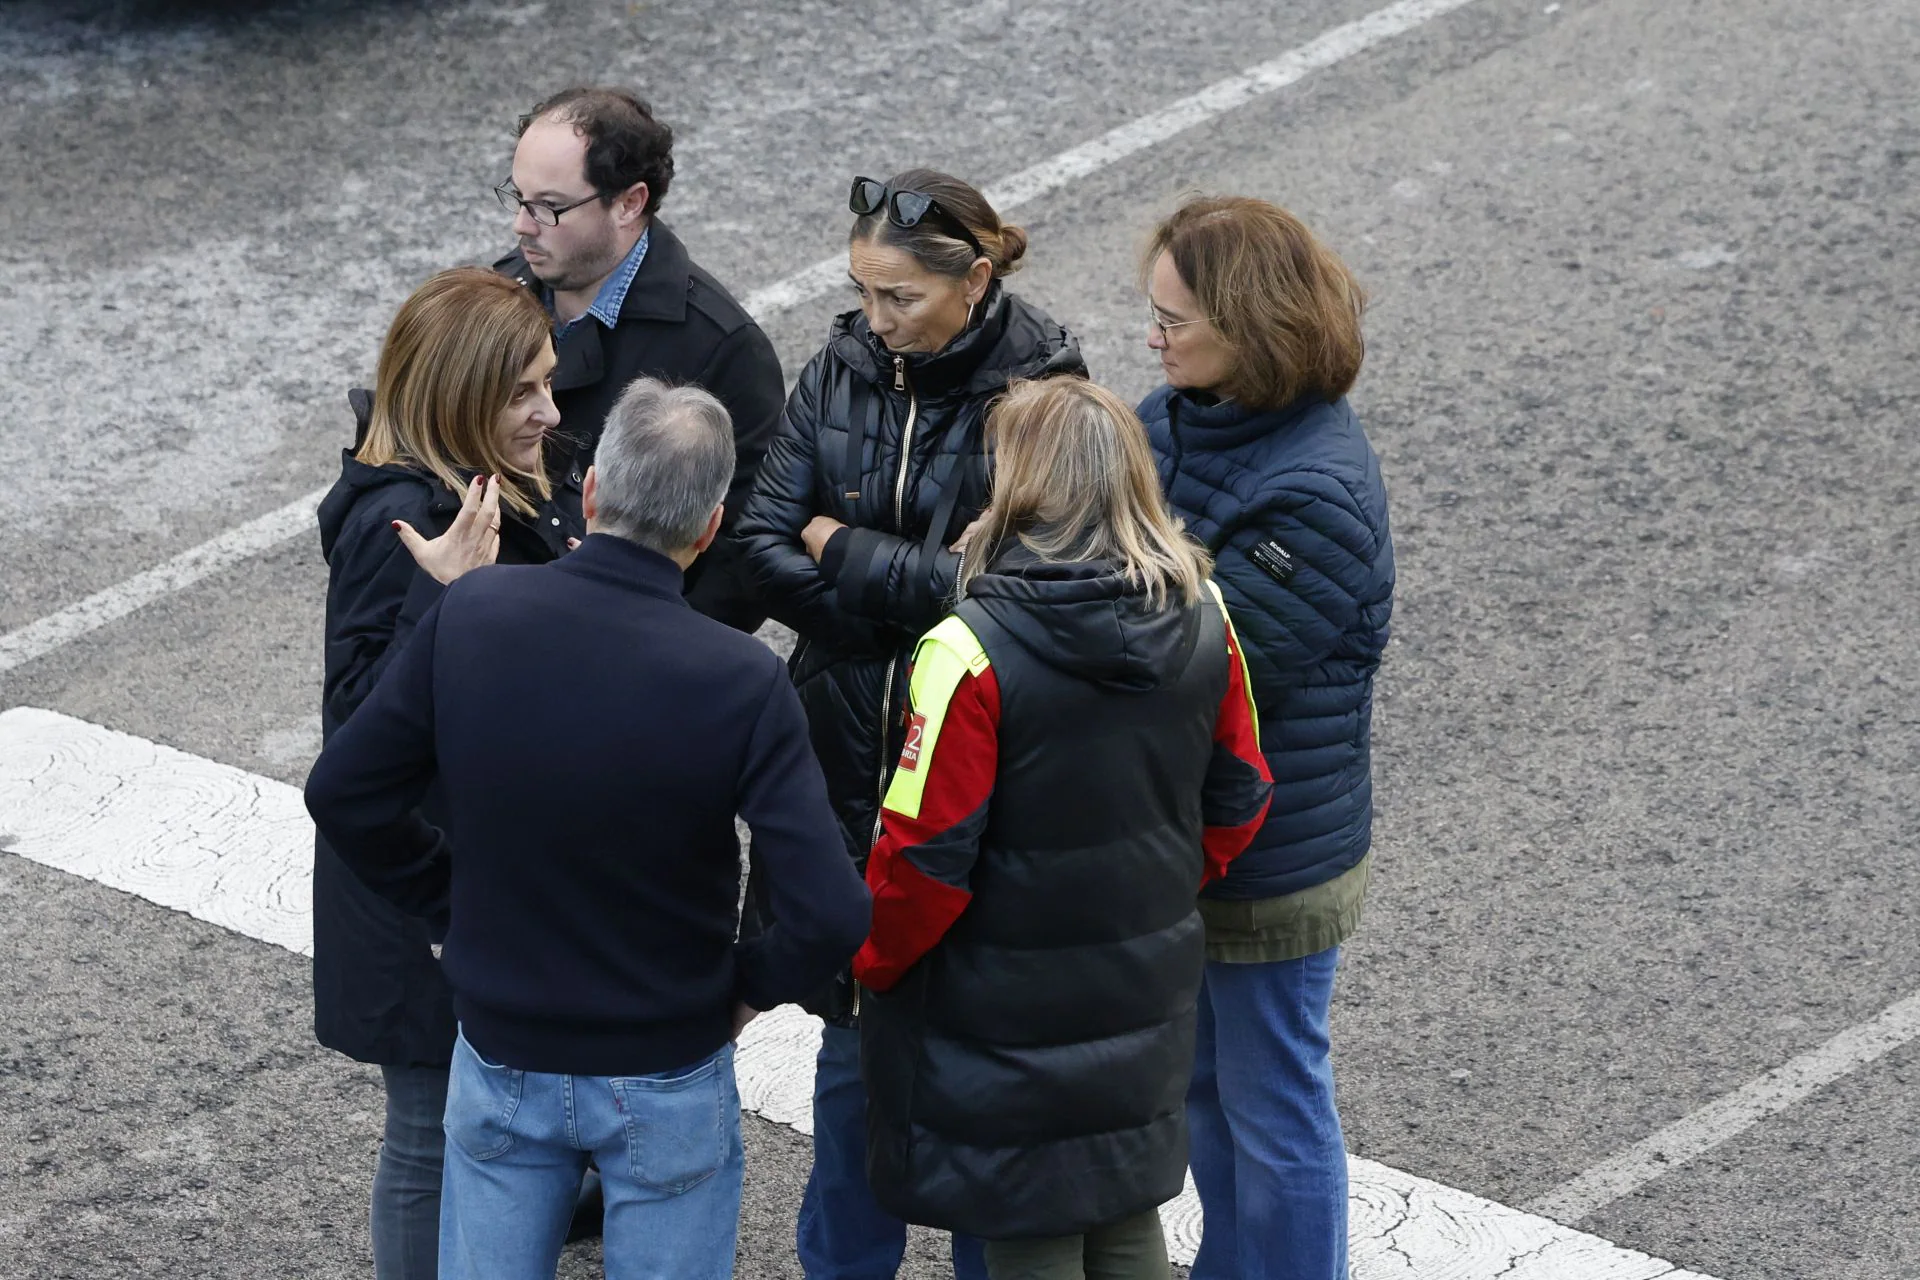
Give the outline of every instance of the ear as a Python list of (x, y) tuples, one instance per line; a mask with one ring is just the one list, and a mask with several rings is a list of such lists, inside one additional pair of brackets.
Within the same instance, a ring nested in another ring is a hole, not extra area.
[(590, 465), (583, 482), (582, 495), (582, 515), (585, 520), (591, 521), (597, 518), (597, 469)]
[(615, 199), (614, 208), (618, 222), (629, 225), (643, 217), (650, 198), (650, 188), (646, 182), (638, 182), (629, 187)]
[(984, 297), (990, 286), (993, 276), (993, 267), (991, 261), (984, 257), (976, 258), (966, 277), (966, 296), (969, 306), (977, 305)]
[(696, 541), (693, 548), (696, 553), (704, 552), (709, 549), (719, 534), (725, 510), (724, 504), (717, 504), (710, 515), (705, 531)]

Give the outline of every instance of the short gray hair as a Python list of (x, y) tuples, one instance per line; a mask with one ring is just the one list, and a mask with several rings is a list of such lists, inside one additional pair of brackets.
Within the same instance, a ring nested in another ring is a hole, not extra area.
[(697, 386), (675, 386), (649, 376), (631, 383), (610, 412), (595, 457), (597, 511), (595, 521), (599, 529), (669, 555), (691, 547), (704, 534), (711, 511), (726, 496), (736, 461), (730, 414), (717, 398)]

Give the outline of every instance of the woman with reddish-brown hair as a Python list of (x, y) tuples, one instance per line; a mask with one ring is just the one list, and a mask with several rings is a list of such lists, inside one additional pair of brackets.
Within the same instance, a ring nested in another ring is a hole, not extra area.
[(1370, 872), (1371, 804), (1370, 722), (1374, 679), (1388, 636), (1395, 567), (1381, 468), (1347, 396), (1361, 368), (1363, 293), (1346, 265), (1294, 215), (1261, 199), (1222, 197), (1192, 200), (1156, 227), (1142, 262), (1149, 307), (1148, 346), (1159, 356), (1166, 383), (1140, 404), (1170, 506), (1215, 557), (1214, 576), (1241, 637), (1259, 714), (1262, 750), (1276, 785), (1271, 810), (1244, 855), (1200, 897), (1209, 954), (1199, 1005), (1196, 1065), (1188, 1100), (1194, 1176), (1206, 1223), (1193, 1280), (1346, 1280), (1348, 1179), (1330, 1062), (1328, 1019), (1339, 946), (1357, 927)]
[[(329, 738), (363, 701), (445, 583), (480, 563), (542, 563), (558, 557), (583, 530), (576, 502), (563, 508), (547, 479), (544, 446), (559, 421), (549, 386), (555, 359), (548, 316), (530, 291), (488, 270), (465, 268), (438, 273), (403, 303), (382, 344), (372, 401), (356, 397), (361, 438), (343, 455), (341, 477), (318, 508), (322, 551), (329, 567), (322, 709), (322, 739)], [(451, 995), (433, 951), (439, 926), (404, 915), (362, 885), (322, 841), (317, 841), (313, 893), (315, 1031), (321, 1044), (381, 1068), (386, 1096), (385, 1135), (372, 1188), (372, 1243), (378, 1280), (430, 1280), (436, 1273), (445, 1098), (455, 1031)]]

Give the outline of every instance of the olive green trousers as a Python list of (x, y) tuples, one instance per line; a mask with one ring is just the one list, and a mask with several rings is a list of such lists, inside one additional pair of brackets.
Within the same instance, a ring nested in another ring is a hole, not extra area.
[(1170, 1280), (1171, 1270), (1158, 1211), (1146, 1211), (1077, 1236), (985, 1242), (985, 1260), (990, 1280)]

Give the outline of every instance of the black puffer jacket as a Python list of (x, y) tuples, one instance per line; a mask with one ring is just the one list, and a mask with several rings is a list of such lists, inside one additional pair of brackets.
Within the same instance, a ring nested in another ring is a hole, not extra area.
[[(341, 477), (318, 508), (322, 550), (329, 567), (322, 708), (323, 740), (328, 739), (364, 700), (442, 589), (416, 565), (390, 525), (403, 519), (428, 539), (444, 533), (459, 510), (460, 500), (432, 475), (398, 465), (368, 466), (343, 450)], [(405, 915), (366, 888), (321, 839), (316, 839), (313, 901), (315, 1032), (320, 1043), (358, 1060), (386, 1065), (437, 1065), (449, 1062), (455, 1037), (451, 993), (429, 948), (435, 937), (429, 923)], [(526, 518), (503, 506), (499, 563), (543, 563), (565, 553), (567, 537), (583, 536), (578, 509), (567, 505), (563, 499)]]
[[(862, 1067), (868, 1090), (869, 1180), (882, 1206), (910, 1221), (998, 1239), (1080, 1234), (1163, 1203), (1180, 1192), (1188, 1158), (1184, 1098), (1191, 1077), (1205, 932), (1195, 901), (1210, 843), (1227, 839), (1226, 857), (1247, 839), (1270, 791), (1259, 769), (1249, 700), (1235, 676), (1224, 611), (1215, 599), (1158, 608), (1108, 564), (1043, 564), (1017, 545), (971, 584), (968, 597), (920, 648), (914, 690), (919, 798), (898, 782), (888, 798), (887, 836), (870, 879), (877, 903), (873, 938), (856, 962), (877, 987), (862, 1004)], [(945, 898), (971, 895), (944, 937), (888, 987), (884, 957)], [(944, 711), (942, 671), (982, 682), (992, 726)], [(979, 758), (992, 756), (991, 792), (976, 800)], [(926, 911), (887, 901), (918, 892)]]
[[(938, 353), (895, 356), (874, 336), (858, 310), (836, 318), (827, 344), (801, 371), (737, 531), (754, 584), (770, 615), (800, 636), (790, 664), (850, 856), (862, 867), (876, 835), (880, 797), (901, 747), (907, 664), (915, 641), (947, 612), (960, 559), (947, 548), (987, 502), (990, 476), (983, 441), (986, 410), (1014, 379), (1087, 374), (1076, 340), (1067, 330), (995, 282), (975, 325)], [(818, 513), (847, 523), (821, 566), (808, 557), (800, 535)], [(844, 981), (807, 1007), (843, 1023), (855, 1010), (851, 983)]]

